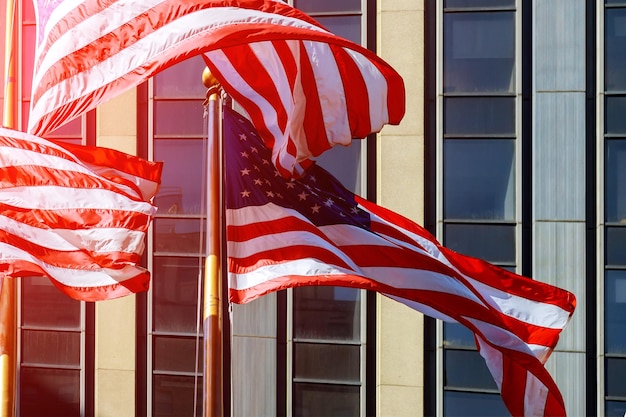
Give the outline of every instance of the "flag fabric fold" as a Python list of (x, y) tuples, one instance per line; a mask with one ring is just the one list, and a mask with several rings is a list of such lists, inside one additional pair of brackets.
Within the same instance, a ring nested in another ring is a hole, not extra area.
[(348, 145), (353, 138), (363, 138), (389, 124), (398, 124), (405, 112), (405, 93), (402, 79), (394, 69), (372, 52), (353, 42), (332, 34), (307, 15), (280, 1), (270, 0), (35, 0), (37, 8), (38, 41), (34, 69), (29, 132), (42, 136), (99, 104), (146, 80), (163, 69), (192, 56), (203, 53), (208, 65), (227, 93), (239, 102), (250, 116), (267, 146), (273, 150), (272, 159), (283, 176), (300, 175), (313, 158), (336, 144)]
[(574, 311), (576, 302), (574, 295), (562, 289), (512, 273), (483, 261), (454, 252), (442, 246), (424, 229), (412, 221), (363, 199), (347, 190), (325, 170), (315, 165), (309, 168), (301, 179), (284, 179), (270, 163), (270, 155), (249, 121), (230, 109), (225, 109), (224, 122), (226, 173), (226, 214), (229, 291), (231, 302), (244, 303), (273, 291), (305, 285), (344, 286), (378, 291), (434, 318), (463, 324), (475, 334), (477, 346), (498, 386), (504, 402), (512, 415), (541, 416), (565, 415), (564, 403), (558, 388), (544, 366)]
[(162, 168), (161, 163), (150, 162), (109, 149), (68, 145), (58, 145), (38, 137), (10, 129), (0, 128), (0, 276), (11, 278), (34, 276), (46, 276), (63, 292), (73, 298), (86, 301), (111, 299), (145, 290), (149, 287), (149, 272), (138, 265), (144, 248), (146, 231), (156, 211), (150, 201), (158, 189)]

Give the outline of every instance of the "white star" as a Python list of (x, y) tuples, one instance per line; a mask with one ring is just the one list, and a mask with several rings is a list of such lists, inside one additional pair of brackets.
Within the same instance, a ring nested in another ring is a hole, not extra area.
[(242, 157), (247, 158), (249, 157), (249, 154), (248, 153), (244, 151), (245, 152), (242, 152), (240, 153)]
[(242, 133), (242, 134), (239, 135), (239, 139), (243, 141), (247, 141), (247, 137), (246, 135)]
[(246, 198), (250, 196), (250, 191), (246, 190), (242, 191), (241, 194), (242, 198)]
[(250, 171), (250, 170), (246, 168), (242, 170), (240, 170), (241, 174), (241, 176), (249, 175)]
[(299, 194), (298, 194), (300, 202), (301, 201), (306, 200), (306, 198), (310, 195), (306, 193), (307, 192), (304, 192), (304, 191)]
[(321, 207), (322, 206), (320, 206), (316, 204), (315, 205), (311, 207), (312, 213), (319, 213), (319, 211)]
[(325, 206), (330, 207), (334, 204), (334, 201), (330, 198), (328, 198), (324, 203)]
[(266, 193), (267, 197), (274, 197), (274, 193), (271, 191), (267, 191)]

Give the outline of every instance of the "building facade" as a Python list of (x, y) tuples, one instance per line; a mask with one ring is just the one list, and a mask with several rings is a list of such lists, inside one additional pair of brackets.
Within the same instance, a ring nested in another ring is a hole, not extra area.
[[(577, 311), (547, 365), (563, 395), (569, 415), (623, 416), (626, 410), (626, 212), (626, 115), (626, 2), (607, 0), (291, 0), (294, 5), (320, 21), (333, 32), (373, 49), (402, 75), (406, 86), (406, 113), (403, 122), (345, 148), (331, 150), (319, 160), (351, 190), (426, 226), (445, 246), (573, 292), (578, 297)], [(22, 279), (18, 286), (18, 366), (17, 407), (19, 416), (177, 416), (202, 415), (202, 333), (200, 305), (204, 247), (203, 155), (206, 132), (203, 103), (206, 90), (201, 81), (203, 61), (195, 57), (173, 67), (56, 131), (50, 139), (106, 146), (164, 162), (163, 184), (155, 200), (159, 210), (150, 232), (144, 263), (152, 272), (151, 291), (107, 302), (85, 303), (67, 299), (43, 278)], [(331, 287), (309, 287), (270, 294), (248, 304), (225, 306), (224, 354), (226, 413), (233, 416), (466, 416), (507, 415), (497, 389), (467, 330), (457, 325), (435, 321), (375, 293)], [(18, 7), (18, 126), (27, 126), (35, 32), (34, 10), (28, 0)]]

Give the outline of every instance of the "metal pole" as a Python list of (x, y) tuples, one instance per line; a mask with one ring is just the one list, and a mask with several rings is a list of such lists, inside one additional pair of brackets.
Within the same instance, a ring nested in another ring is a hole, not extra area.
[(223, 416), (222, 333), (221, 282), (222, 278), (221, 269), (221, 194), (220, 117), (219, 84), (206, 67), (202, 77), (204, 85), (208, 88), (207, 95), (208, 124), (207, 181), (207, 254), (205, 266), (204, 295), (204, 306), (203, 310), (205, 355), (204, 360), (204, 401), (203, 408), (205, 417), (219, 417)]

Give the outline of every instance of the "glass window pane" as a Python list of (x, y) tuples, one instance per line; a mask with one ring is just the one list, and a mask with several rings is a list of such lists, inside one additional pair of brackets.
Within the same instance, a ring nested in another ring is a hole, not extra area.
[(605, 406), (605, 413), (606, 417), (624, 417), (626, 414), (626, 401), (620, 402), (622, 401), (606, 401)]
[(362, 195), (361, 156), (362, 146), (365, 146), (365, 142), (361, 140), (355, 140), (348, 146), (336, 146), (326, 151), (316, 159), (316, 164), (322, 167), (328, 171), (337, 179), (341, 182), (344, 187), (356, 194)]
[(515, 0), (444, 0), (444, 8), (464, 8), (487, 7), (493, 8), (502, 7), (515, 7)]
[(32, 88), (33, 73), (34, 65), (34, 52), (36, 49), (36, 25), (24, 25), (22, 31), (23, 35), (21, 49), (23, 51), (22, 60), (22, 74), (23, 78), (19, 80), (22, 88), (21, 96), (30, 100)]
[(342, 340), (360, 342), (360, 311), (361, 291), (357, 289), (338, 287), (318, 286), (299, 287), (293, 290), (294, 302), (294, 337), (298, 339)]
[(515, 140), (471, 140), (449, 139), (444, 141), (444, 215), (446, 219), (515, 220)]
[(626, 354), (626, 270), (607, 270), (605, 284), (605, 349), (606, 353), (615, 354)]
[(359, 395), (360, 387), (356, 386), (328, 385), (299, 383), (294, 383), (293, 389), (294, 405), (293, 416), (302, 416), (319, 417), (323, 416), (344, 417), (356, 417), (360, 416), (360, 399)]
[(476, 345), (473, 332), (466, 327), (458, 323), (443, 323), (444, 335), (444, 347), (448, 348), (452, 347), (463, 348), (476, 348)]
[(476, 389), (491, 389), (497, 392), (497, 386), (484, 360), (476, 350), (460, 350), (444, 349), (444, 388), (451, 388)]
[(515, 135), (515, 102), (513, 97), (448, 97), (444, 99), (444, 134), (449, 136), (456, 135)]
[(202, 369), (203, 351), (204, 342), (202, 336), (198, 340), (199, 346), (196, 346), (196, 338), (169, 337), (158, 336), (154, 338), (154, 364), (153, 369), (156, 371), (183, 372), (196, 373), (196, 370), (201, 373)]
[(80, 333), (76, 332), (42, 331), (38, 330), (22, 330), (22, 362), (28, 364), (47, 365), (80, 366)]
[(620, 397), (626, 400), (626, 385), (624, 382), (624, 377), (626, 374), (626, 358), (607, 358), (605, 370), (606, 374), (606, 395), (612, 397)]
[(19, 381), (20, 409), (19, 416), (24, 417), (80, 417), (80, 372), (76, 370), (46, 369), (25, 367), (21, 367)]
[(44, 277), (31, 277), (21, 279), (22, 289), (21, 305), (22, 323), (25, 326), (41, 327), (53, 329), (74, 330), (80, 330), (81, 318), (81, 302), (73, 299), (64, 294), (56, 288), (48, 278)]
[(361, 0), (344, 0), (340, 1), (334, 0), (294, 0), (294, 7), (306, 13), (325, 12), (361, 12)]
[(510, 415), (499, 394), (471, 393), (466, 392), (444, 391), (444, 414), (448, 417), (504, 417)]
[(360, 383), (360, 345), (328, 344), (294, 343), (294, 377), (302, 379), (327, 381), (330, 380), (339, 382)]
[(621, 222), (626, 221), (626, 140), (608, 140), (606, 143), (606, 151), (605, 164), (606, 168), (605, 177), (605, 212), (607, 222)]
[(206, 66), (201, 56), (195, 56), (184, 61), (159, 73), (154, 76), (154, 94), (156, 98), (205, 98), (207, 89), (202, 83), (202, 73)]
[(515, 226), (511, 225), (462, 224), (446, 224), (444, 228), (444, 245), (450, 249), (466, 255), (482, 259), (495, 264), (501, 263), (506, 264), (515, 264)]
[(199, 404), (196, 408), (195, 416), (200, 417), (202, 414), (202, 405), (203, 393), (202, 391), (203, 381), (201, 377), (196, 378), (183, 376), (161, 375), (155, 375), (153, 379), (153, 417), (170, 417), (193, 416), (194, 403)]
[[(316, 16), (315, 19), (328, 30), (334, 34), (349, 40), (358, 44), (361, 44), (361, 29), (360, 31), (361, 15), (355, 16)], [(341, 1), (336, 3), (341, 4)]]
[(187, 254), (200, 255), (204, 253), (205, 247), (205, 239), (201, 239), (203, 233), (200, 229), (204, 227), (204, 223), (198, 219), (162, 219), (156, 218), (153, 223), (155, 234), (155, 252), (163, 252), (171, 254)]
[(168, 332), (196, 334), (196, 318), (198, 314), (198, 293), (199, 259), (193, 258), (155, 257), (154, 263), (152, 284), (153, 288), (154, 318), (154, 330), (158, 332)]
[(82, 140), (82, 119), (83, 118), (79, 117), (74, 119), (62, 126), (55, 130), (50, 134), (46, 135), (46, 138), (50, 139), (73, 138), (77, 138)]
[(164, 161), (161, 186), (155, 198), (155, 203), (159, 210), (157, 214), (173, 215), (178, 214), (200, 214), (204, 205), (202, 200), (203, 192), (203, 177), (205, 168), (202, 161), (205, 156), (205, 146), (201, 139), (157, 139), (154, 144), (154, 160), (159, 161)]
[(622, 134), (626, 133), (626, 118), (623, 117), (626, 111), (626, 97), (620, 96), (607, 96), (605, 101), (606, 105), (605, 112), (605, 132), (609, 134)]
[(620, 8), (606, 9), (605, 32), (605, 91), (622, 91), (626, 90), (626, 9)]
[(448, 13), (444, 15), (444, 92), (513, 92), (515, 88), (515, 12), (490, 12), (488, 13)]
[(606, 265), (613, 266), (619, 266), (626, 265), (626, 243), (626, 227), (606, 227), (605, 231), (606, 235)]
[(155, 135), (194, 135), (202, 137), (205, 123), (203, 116), (204, 113), (203, 100), (188, 100), (156, 101), (154, 105)]

